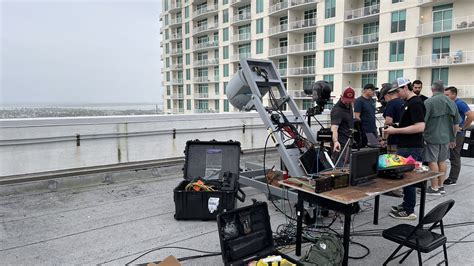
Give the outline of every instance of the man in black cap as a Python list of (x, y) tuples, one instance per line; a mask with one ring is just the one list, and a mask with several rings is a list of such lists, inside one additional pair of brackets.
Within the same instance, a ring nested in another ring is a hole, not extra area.
[(375, 90), (377, 90), (374, 85), (369, 83), (365, 85), (361, 96), (356, 99), (354, 107), (354, 114), (355, 118), (361, 121), (362, 127), (365, 133), (367, 134), (371, 133), (377, 136), (377, 131), (375, 113), (376, 109), (375, 106), (375, 102), (373, 98), (375, 94)]
[[(387, 104), (383, 113), (383, 117), (385, 118), (384, 125), (385, 127), (390, 126), (397, 126), (400, 121), (401, 115), (403, 111), (403, 107), (405, 102), (399, 98), (398, 93), (398, 88), (393, 88), (391, 83), (383, 83), (380, 95), (384, 99)], [(383, 138), (384, 141), (387, 141), (387, 153), (396, 153), (397, 149), (398, 139), (398, 135), (389, 135), (387, 139)]]

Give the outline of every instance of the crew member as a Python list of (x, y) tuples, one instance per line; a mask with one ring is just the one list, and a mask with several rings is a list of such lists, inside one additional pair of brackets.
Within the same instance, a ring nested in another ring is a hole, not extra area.
[[(350, 87), (344, 88), (344, 90), (339, 100), (332, 109), (330, 114), (331, 118), (332, 145), (333, 153), (332, 158), (334, 162), (336, 162), (342, 150), (350, 139), (351, 134), (351, 130), (353, 127), (353, 116), (352, 105), (355, 99), (355, 91)], [(343, 164), (347, 162), (347, 158), (343, 158), (345, 159), (339, 161)], [(349, 156), (345, 156), (349, 150), (347, 148), (345, 151), (344, 157), (348, 157)]]
[(375, 94), (376, 89), (374, 85), (369, 83), (365, 85), (361, 96), (356, 99), (354, 106), (354, 114), (355, 118), (361, 121), (362, 128), (366, 134), (373, 133), (375, 138), (377, 135), (377, 131), (375, 113), (376, 108), (375, 107), (375, 102), (373, 98)]

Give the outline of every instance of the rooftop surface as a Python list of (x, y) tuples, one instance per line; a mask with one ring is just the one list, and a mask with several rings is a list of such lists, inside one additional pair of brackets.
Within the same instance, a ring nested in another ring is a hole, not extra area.
[[(79, 176), (59, 179), (56, 192), (48, 189), (48, 181), (0, 186), (0, 250), (1, 264), (24, 264), (33, 262), (46, 265), (59, 264), (91, 264), (122, 265), (155, 248), (162, 247), (184, 247), (202, 250), (220, 252), (220, 245), (215, 221), (176, 221), (173, 217), (174, 212), (173, 189), (182, 179), (181, 165), (177, 165), (140, 171), (132, 171), (108, 174), (114, 182), (103, 182), (104, 175)], [(446, 188), (447, 194), (443, 196), (427, 196), (427, 212), (437, 204), (448, 199), (454, 199), (456, 203), (445, 219), (449, 261), (451, 265), (474, 265), (474, 211), (472, 207), (474, 196), (474, 174), (474, 159), (462, 158), (462, 173), (456, 186)], [(379, 236), (362, 236), (360, 230), (382, 230), (403, 222), (388, 216), (390, 206), (399, 204), (401, 199), (382, 195), (380, 201), (379, 225), (372, 225), (373, 209), (373, 199), (361, 203), (362, 211), (354, 216), (351, 240), (369, 247), (370, 253), (362, 259), (349, 259), (349, 265), (381, 265), (397, 245)], [(169, 248), (154, 251), (138, 259), (133, 263), (142, 263), (162, 260), (167, 256), (183, 257), (201, 254), (195, 252), (178, 249)], [(251, 199), (267, 202), (265, 194), (253, 188), (244, 187), (247, 198), (244, 203), (238, 202), (238, 206), (253, 204)], [(221, 255), (185, 261), (183, 265), (222, 265)], [(424, 265), (436, 265), (443, 260), (442, 248), (423, 255)], [(286, 222), (285, 217), (274, 208), (270, 202), (269, 209), (273, 231), (279, 225)], [(247, 156), (243, 155), (241, 162), (262, 163), (262, 156), (258, 155)], [(351, 243), (350, 256), (361, 256), (365, 254), (365, 250)], [(411, 254), (403, 265), (417, 265), (416, 254)], [(341, 233), (343, 220), (338, 218), (331, 228)], [(275, 202), (280, 207), (289, 211), (290, 207), (287, 202)], [(294, 246), (284, 252), (294, 257)], [(269, 166), (271, 160), (276, 161), (276, 153), (266, 162)], [(328, 224), (331, 219), (326, 217), (322, 222)], [(388, 265), (396, 265), (399, 261), (393, 261)], [(416, 224), (416, 220), (407, 223)], [(304, 244), (305, 250), (310, 245)], [(458, 224), (472, 222), (466, 225)]]

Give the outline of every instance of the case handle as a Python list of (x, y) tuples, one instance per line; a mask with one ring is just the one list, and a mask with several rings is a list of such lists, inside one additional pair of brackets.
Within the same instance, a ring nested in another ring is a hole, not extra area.
[[(236, 192), (236, 197), (239, 201), (244, 202), (246, 197), (246, 195), (239, 186), (237, 193)], [(239, 191), (241, 194), (241, 196), (239, 196)]]

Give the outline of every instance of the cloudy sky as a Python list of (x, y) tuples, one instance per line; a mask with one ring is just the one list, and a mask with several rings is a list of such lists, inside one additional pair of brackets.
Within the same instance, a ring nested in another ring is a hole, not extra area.
[(0, 0), (0, 81), (0, 103), (6, 104), (25, 103), (160, 103), (162, 92), (161, 84), (160, 39), (159, 32), (160, 26), (159, 19), (161, 0), (101, 0), (61, 0), (53, 1), (31, 0)]

